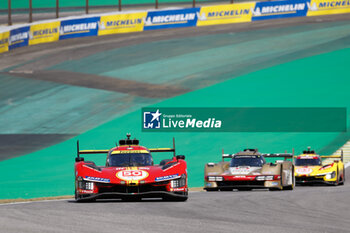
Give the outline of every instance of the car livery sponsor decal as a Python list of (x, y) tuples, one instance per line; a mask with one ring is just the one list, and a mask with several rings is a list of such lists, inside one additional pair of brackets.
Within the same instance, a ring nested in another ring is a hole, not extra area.
[(100, 17), (93, 17), (91, 18), (86, 18), (69, 20), (65, 20), (61, 21), (60, 33), (59, 40), (64, 39), (80, 37), (91, 36), (97, 36), (98, 32), (98, 24), (100, 20)]
[(9, 50), (11, 50), (15, 48), (26, 46), (28, 45), (29, 38), (29, 34), (30, 28), (28, 25), (27, 27), (23, 27), (16, 29), (10, 31), (10, 35), (8, 43), (9, 45)]
[(303, 175), (310, 174), (313, 170), (310, 168), (297, 168), (296, 171), (297, 173)]
[(157, 11), (152, 11), (148, 12), (147, 16), (144, 23), (144, 30), (148, 30), (168, 28), (185, 27), (187, 27), (196, 26), (197, 20), (197, 15), (200, 11), (200, 8), (190, 8), (188, 9), (171, 10)]
[(252, 11), (252, 21), (261, 20), (292, 17), (297, 17), (306, 16), (308, 9), (307, 2), (308, 4), (309, 0), (290, 0), (286, 1), (257, 2), (255, 7)]
[(180, 176), (177, 174), (173, 174), (175, 175), (169, 175), (160, 177), (156, 177), (155, 180), (156, 181), (163, 181), (177, 178)]
[(149, 151), (145, 150), (115, 150), (117, 151), (112, 151), (111, 155), (112, 154), (128, 154), (143, 153), (149, 153)]
[(229, 171), (230, 171), (231, 174), (236, 175), (246, 175), (262, 168), (258, 167), (230, 167)]
[(170, 191), (185, 191), (185, 187), (181, 188), (171, 188)]
[(106, 183), (110, 183), (110, 179), (97, 177), (85, 176), (85, 180), (100, 182)]
[(123, 170), (116, 173), (116, 177), (122, 180), (127, 181), (135, 181), (142, 180), (148, 177), (149, 175), (150, 174), (146, 171), (142, 170)]

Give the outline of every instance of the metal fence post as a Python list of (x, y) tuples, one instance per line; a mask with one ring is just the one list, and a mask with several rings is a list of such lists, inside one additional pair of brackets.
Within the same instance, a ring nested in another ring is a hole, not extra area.
[(29, 23), (32, 23), (33, 20), (32, 15), (32, 9), (33, 11), (32, 6), (32, 0), (29, 0)]
[(192, 7), (194, 8), (196, 4), (196, 0), (193, 0)]
[(158, 9), (158, 0), (156, 0), (155, 3), (155, 8)]
[(59, 18), (59, 0), (56, 0), (56, 18)]
[(86, 14), (89, 14), (89, 0), (86, 0)]
[(231, 4), (235, 3), (234, 2), (234, 0), (231, 0)]
[(120, 11), (122, 11), (122, 0), (119, 0), (118, 3), (119, 12)]
[(9, 26), (12, 25), (11, 9), (11, 0), (8, 0), (8, 24)]

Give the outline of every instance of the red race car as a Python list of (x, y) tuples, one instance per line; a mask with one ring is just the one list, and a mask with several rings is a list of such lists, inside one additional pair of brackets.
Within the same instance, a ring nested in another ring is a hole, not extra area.
[[(135, 139), (130, 139), (130, 134), (127, 134), (127, 139), (120, 140), (118, 146), (108, 150), (79, 150), (79, 142), (77, 142), (77, 154), (75, 166), (75, 197), (76, 201), (93, 201), (97, 199), (111, 199), (134, 200), (139, 200), (143, 198), (162, 198), (163, 200), (182, 201), (186, 201), (188, 197), (187, 172), (187, 165), (185, 161), (185, 156), (175, 154), (175, 143), (173, 140), (173, 148), (159, 148), (149, 149), (139, 145), (139, 140)], [(107, 154), (106, 166), (96, 166), (94, 162), (88, 161), (84, 161), (84, 158), (80, 157), (81, 154), (101, 154)], [(173, 152), (172, 159), (161, 160), (160, 164), (155, 165), (151, 153), (158, 152)]]

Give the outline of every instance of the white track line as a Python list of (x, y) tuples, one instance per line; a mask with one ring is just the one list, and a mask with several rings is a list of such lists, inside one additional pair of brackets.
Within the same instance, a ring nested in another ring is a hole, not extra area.
[(62, 199), (52, 200), (48, 200), (34, 201), (36, 200), (32, 201), (28, 201), (18, 202), (13, 202), (0, 204), (0, 206), (13, 205), (22, 204), (33, 203), (37, 203), (52, 202), (65, 201), (70, 200), (74, 200), (70, 198), (66, 199)]

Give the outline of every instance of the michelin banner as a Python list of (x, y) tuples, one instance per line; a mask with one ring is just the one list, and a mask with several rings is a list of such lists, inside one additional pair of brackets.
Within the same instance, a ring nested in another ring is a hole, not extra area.
[(119, 14), (115, 15), (101, 16), (99, 27), (98, 35), (106, 35), (111, 34), (124, 33), (142, 31), (144, 26), (144, 20), (147, 16), (147, 12), (141, 12), (141, 13)]
[(282, 18), (297, 17), (301, 17), (306, 16), (308, 9), (308, 4), (309, 0), (289, 0), (285, 1), (281, 1), (261, 2), (257, 2), (255, 8), (253, 9), (252, 16), (252, 21), (263, 20)]
[(9, 46), (9, 50), (11, 50), (19, 47), (28, 46), (29, 36), (30, 27), (28, 26), (24, 27), (23, 27), (15, 29), (10, 31), (9, 42), (8, 40)]
[(339, 14), (350, 13), (350, 1), (348, 0), (337, 1), (327, 0), (311, 0), (311, 3), (307, 3), (309, 4), (309, 9), (307, 15), (308, 16), (324, 15)]
[(29, 39), (29, 45), (51, 42), (59, 40), (59, 36), (60, 22), (53, 22), (51, 23), (45, 23), (33, 25), (32, 24), (30, 28)]
[(5, 52), (9, 50), (8, 46), (9, 38), (9, 34), (11, 33), (7, 32), (2, 32), (4, 33), (0, 33), (0, 53)]
[(197, 26), (211, 25), (222, 24), (226, 24), (244, 22), (250, 22), (252, 15), (252, 10), (255, 6), (255, 2), (248, 2), (250, 3), (231, 4), (227, 5), (215, 6), (202, 7), (198, 16)]
[(80, 37), (93, 36), (97, 36), (98, 34), (98, 25), (100, 21), (100, 17), (94, 17), (90, 18), (85, 18), (69, 20), (65, 20), (61, 21), (60, 31), (59, 40), (66, 39)]
[(152, 11), (148, 12), (147, 17), (144, 23), (144, 30), (149, 30), (169, 28), (187, 27), (191, 27), (196, 26), (197, 22), (197, 16), (200, 12), (200, 8), (189, 8), (187, 9), (172, 10), (156, 11)]

